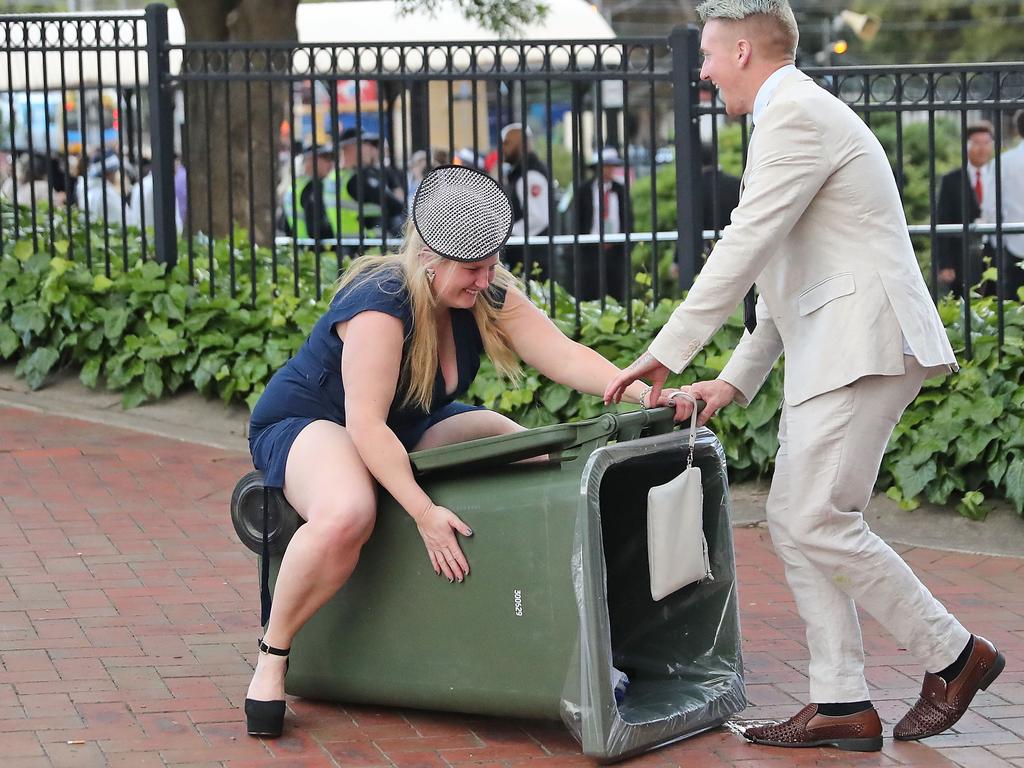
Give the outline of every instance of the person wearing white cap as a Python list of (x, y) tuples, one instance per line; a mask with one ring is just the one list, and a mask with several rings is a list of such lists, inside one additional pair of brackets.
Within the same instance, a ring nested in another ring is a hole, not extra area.
[(106, 226), (121, 226), (125, 219), (125, 201), (122, 184), (122, 165), (117, 154), (111, 152), (103, 155), (90, 165), (88, 173), (90, 178), (87, 196), (87, 202), (91, 222), (106, 222)]
[(593, 176), (581, 186), (576, 206), (578, 233), (599, 236), (602, 242), (581, 244), (578, 258), (574, 266), (574, 279), (569, 291), (581, 299), (597, 299), (607, 295), (624, 302), (627, 292), (626, 279), (630, 272), (628, 268), (628, 255), (624, 242), (605, 242), (605, 236), (631, 231), (632, 225), (632, 213), (624, 186), (616, 177), (624, 163), (615, 147), (605, 147), (598, 156), (596, 152), (590, 164)]
[[(520, 377), (520, 359), (554, 381), (598, 395), (620, 370), (596, 352), (569, 339), (522, 293), (499, 259), (512, 227), (512, 206), (499, 184), (488, 175), (467, 167), (441, 166), (428, 173), (418, 187), (399, 252), (358, 258), (341, 281), (329, 307), (297, 354), (275, 374), (252, 411), (249, 448), (267, 487), (279, 488), (306, 522), (290, 540), (278, 574), (272, 606), (267, 583), (262, 585), (265, 630), (259, 659), (245, 702), (248, 734), (273, 738), (283, 732), (285, 663), (293, 636), (349, 577), (373, 528), (378, 483), (412, 516), (422, 537), (432, 569), (452, 583), (462, 582), (471, 572), (456, 535), (472, 536), (472, 529), (451, 510), (435, 504), (413, 474), (407, 452), (523, 429), (497, 412), (460, 403), (476, 374), (484, 353), (499, 372), (514, 380)], [(629, 400), (642, 403), (649, 389), (638, 383), (624, 392)]]
[(512, 236), (528, 237), (529, 246), (517, 246), (509, 249), (507, 260), (512, 270), (522, 264), (524, 276), (545, 278), (548, 271), (546, 237), (549, 231), (549, 199), (550, 173), (531, 147), (532, 131), (520, 123), (510, 123), (501, 130), (503, 158), (510, 167), (507, 177), (508, 193), (514, 212)]

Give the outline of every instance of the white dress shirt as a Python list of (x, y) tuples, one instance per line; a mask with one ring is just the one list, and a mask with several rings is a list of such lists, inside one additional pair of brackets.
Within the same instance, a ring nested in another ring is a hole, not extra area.
[[(1002, 185), (1001, 198), (1002, 220), (1003, 224), (1024, 222), (1024, 141), (1001, 155), (1001, 179)], [(982, 204), (982, 220), (991, 223), (996, 223), (996, 206), (994, 161), (985, 166), (989, 169), (989, 186), (985, 188)], [(1003, 235), (1003, 242), (1006, 249), (1019, 259), (1024, 259), (1024, 233)], [(986, 182), (986, 178), (983, 174), (983, 186)], [(990, 240), (994, 243), (994, 236), (990, 236)]]
[(979, 203), (981, 211), (979, 221), (990, 223), (995, 222), (995, 180), (994, 161), (990, 161), (980, 168), (968, 163), (969, 175), (969, 182), (971, 189), (976, 191), (977, 180), (980, 174), (982, 194)]
[[(139, 183), (134, 186), (130, 194), (126, 220), (126, 224), (142, 228), (144, 220), (146, 228), (155, 228), (155, 215), (153, 181), (152, 173), (148, 173)], [(181, 234), (183, 226), (178, 207), (175, 203), (175, 224), (177, 233)]]
[(590, 234), (601, 234), (601, 223), (602, 205), (599, 195), (602, 186), (606, 194), (603, 211), (604, 215), (604, 221), (603, 230), (604, 234), (613, 234), (622, 232), (622, 228), (619, 213), (619, 201), (610, 182), (601, 185), (596, 180), (592, 185), (593, 219)]
[(797, 70), (795, 64), (788, 64), (780, 68), (773, 73), (766, 79), (757, 92), (754, 103), (752, 113), (752, 122), (756, 125), (758, 118), (763, 110), (768, 104), (773, 93), (784, 78), (790, 73)]
[[(121, 226), (124, 221), (124, 201), (116, 186), (99, 179), (96, 184), (89, 186), (87, 194), (88, 198), (89, 217), (91, 222), (105, 222), (108, 227)], [(104, 199), (106, 207), (104, 211)]]
[[(548, 200), (548, 180), (543, 173), (532, 169), (514, 186), (521, 205), (526, 211), (529, 224), (529, 235), (536, 235), (548, 228), (549, 221)], [(519, 219), (513, 223), (511, 236), (525, 236), (525, 219)]]

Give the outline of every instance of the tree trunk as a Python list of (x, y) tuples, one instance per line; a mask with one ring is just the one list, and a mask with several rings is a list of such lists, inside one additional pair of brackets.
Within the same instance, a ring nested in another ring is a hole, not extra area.
[[(214, 237), (226, 237), (234, 224), (248, 230), (255, 243), (266, 244), (274, 237), (273, 205), (277, 176), (277, 132), (287, 109), (290, 89), (286, 83), (206, 81), (188, 83), (185, 89), (184, 161), (189, 175), (190, 205), (193, 231), (203, 231)], [(188, 42), (222, 41), (228, 44), (273, 41), (297, 41), (295, 15), (299, 0), (177, 0)], [(182, 67), (190, 72), (210, 72), (220, 74), (290, 70), (291, 57), (279, 51), (268, 57), (264, 51), (238, 52), (226, 56), (220, 52), (193, 52)]]

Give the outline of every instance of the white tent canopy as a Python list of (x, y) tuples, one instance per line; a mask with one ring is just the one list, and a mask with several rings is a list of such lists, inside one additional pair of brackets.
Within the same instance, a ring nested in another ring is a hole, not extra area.
[[(297, 22), (299, 41), (303, 43), (333, 42), (356, 43), (395, 43), (461, 41), (481, 42), (499, 40), (498, 36), (466, 18), (453, 2), (446, 2), (435, 16), (420, 12), (402, 16), (398, 14), (396, 3), (391, 0), (370, 0), (372, 1), (299, 4)], [(549, 11), (543, 21), (534, 21), (514, 36), (518, 40), (559, 40), (608, 39), (615, 37), (615, 33), (595, 6), (585, 0), (548, 0)], [(330, 30), (344, 30), (342, 34), (333, 36), (326, 33)]]
[[(149, 78), (145, 51), (114, 50), (115, 35), (122, 45), (146, 45), (146, 26), (141, 17), (127, 18), (117, 26), (98, 20), (111, 18), (109, 14), (78, 14), (73, 17), (40, 17), (40, 22), (29, 22), (28, 30), (20, 24), (7, 25), (5, 61), (0, 62), (0, 90), (60, 90), (62, 83), (68, 88), (145, 85)], [(299, 4), (296, 21), (300, 44), (396, 44), (416, 42), (491, 42), (499, 39), (494, 33), (465, 18), (457, 6), (449, 0), (435, 16), (422, 12), (402, 16), (393, 0)], [(543, 21), (534, 21), (516, 34), (516, 41), (613, 39), (616, 35), (594, 5), (584, 0), (548, 0), (549, 11)], [(168, 37), (172, 45), (185, 44), (185, 30), (177, 9), (168, 10)], [(343, 60), (323, 66), (315, 58), (316, 72), (348, 72), (355, 63)], [(360, 59), (360, 69), (365, 72), (377, 69), (375, 57), (370, 53)], [(308, 55), (300, 51), (296, 56), (296, 70), (309, 71)], [(43, 50), (62, 44), (68, 48), (84, 45), (101, 50), (65, 51)], [(451, 64), (459, 69), (468, 62), (468, 52), (459, 51)], [(384, 71), (396, 70), (398, 55), (383, 58)], [(180, 53), (172, 50), (171, 68), (176, 74), (180, 65)], [(517, 60), (517, 52), (513, 48), (502, 55), (503, 63)], [(543, 58), (542, 51), (527, 52), (530, 61)], [(439, 69), (445, 65), (431, 56), (430, 69)], [(590, 53), (578, 61), (582, 64), (594, 58)], [(489, 66), (489, 60), (478, 60), (478, 66)], [(569, 53), (563, 49), (557, 58), (567, 58)]]

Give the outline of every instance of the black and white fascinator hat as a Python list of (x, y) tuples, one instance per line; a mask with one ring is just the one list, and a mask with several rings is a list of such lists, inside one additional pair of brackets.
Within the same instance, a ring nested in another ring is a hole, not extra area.
[(506, 194), (492, 177), (478, 170), (463, 166), (445, 165), (434, 168), (425, 176), (417, 189), (412, 207), (412, 216), (415, 227), (428, 248), (444, 258), (465, 262), (482, 260), (498, 252), (510, 237), (513, 220), (512, 206)]

